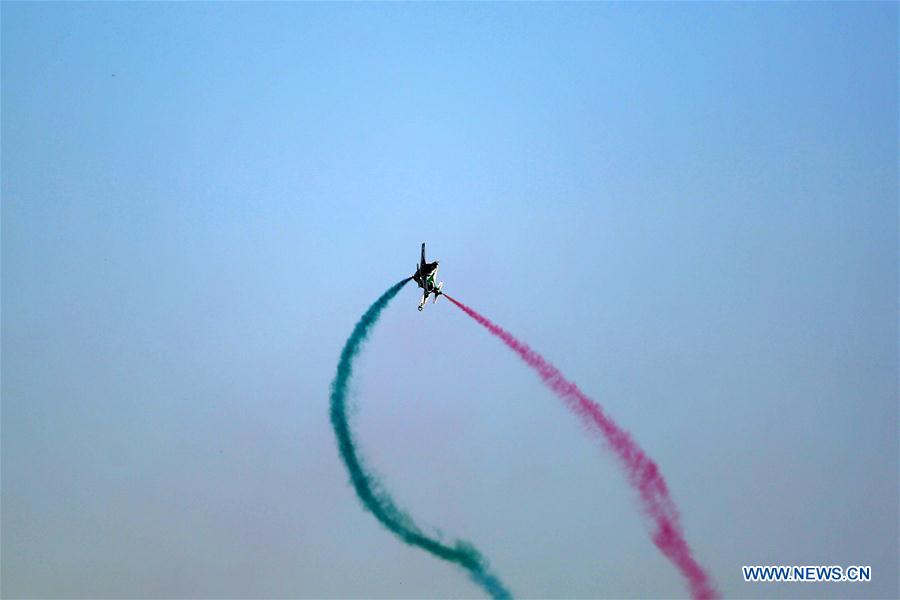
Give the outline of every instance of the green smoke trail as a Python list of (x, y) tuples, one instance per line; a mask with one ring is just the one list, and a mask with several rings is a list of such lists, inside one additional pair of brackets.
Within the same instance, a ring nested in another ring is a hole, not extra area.
[(499, 580), (489, 570), (487, 562), (469, 542), (458, 540), (451, 546), (429, 537), (416, 525), (410, 516), (398, 508), (382, 484), (364, 465), (355, 447), (346, 412), (346, 400), (352, 372), (353, 362), (383, 310), (399, 291), (412, 278), (407, 278), (392, 286), (368, 308), (355, 326), (342, 351), (334, 380), (331, 385), (330, 408), (330, 417), (337, 440), (340, 454), (350, 474), (352, 484), (363, 505), (388, 529), (406, 543), (423, 549), (435, 556), (460, 566), (468, 571), (471, 578), (493, 598), (500, 599), (511, 598), (511, 594)]

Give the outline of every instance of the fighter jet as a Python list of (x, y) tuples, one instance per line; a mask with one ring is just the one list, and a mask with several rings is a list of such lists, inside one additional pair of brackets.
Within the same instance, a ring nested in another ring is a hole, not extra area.
[(423, 296), (418, 306), (418, 310), (422, 311), (430, 294), (434, 294), (434, 304), (442, 293), (443, 282), (435, 283), (435, 279), (438, 271), (439, 261), (435, 261), (431, 263), (426, 262), (425, 253), (425, 244), (423, 241), (421, 249), (421, 259), (412, 278), (423, 290)]

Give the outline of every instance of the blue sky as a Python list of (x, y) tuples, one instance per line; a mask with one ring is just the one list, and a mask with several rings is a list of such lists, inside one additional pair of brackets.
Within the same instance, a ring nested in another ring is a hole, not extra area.
[[(480, 593), (459, 571), (398, 543), (359, 507), (338, 457), (327, 415), (328, 388), (341, 347), (360, 313), (389, 285), (412, 272), (422, 240), (440, 263), (445, 289), (533, 345), (603, 406), (658, 462), (682, 511), (687, 539), (727, 597), (898, 597), (898, 7), (894, 3), (485, 4), (2, 3), (2, 591), (9, 597), (470, 597)], [(478, 545), (513, 592), (522, 597), (674, 597), (686, 594), (676, 572), (654, 549), (626, 481), (610, 457), (517, 359), (447, 302), (416, 312), (416, 294), (407, 288), (389, 308), (359, 364), (354, 422), (363, 451), (401, 504), (423, 524)], [(869, 584), (746, 585), (739, 571), (744, 564), (871, 564)]]

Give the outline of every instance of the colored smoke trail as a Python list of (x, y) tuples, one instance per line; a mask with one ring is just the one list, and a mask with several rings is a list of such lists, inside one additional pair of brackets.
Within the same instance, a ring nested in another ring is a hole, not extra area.
[(578, 414), (590, 429), (599, 429), (624, 468), (632, 485), (638, 490), (644, 511), (655, 524), (656, 530), (652, 537), (654, 543), (659, 549), (679, 570), (687, 580), (692, 596), (698, 599), (714, 598), (718, 595), (711, 580), (694, 558), (686, 541), (679, 522), (679, 515), (663, 477), (654, 461), (648, 457), (627, 432), (621, 429), (611, 418), (604, 414), (603, 409), (563, 376), (560, 371), (540, 355), (506, 331), (472, 309), (448, 295), (444, 294), (450, 301), (501, 340), (539, 374), (544, 383), (574, 411)]
[(452, 547), (424, 534), (409, 515), (398, 508), (382, 484), (364, 465), (356, 449), (349, 425), (346, 409), (349, 382), (352, 376), (353, 362), (385, 307), (411, 278), (407, 278), (391, 287), (369, 307), (355, 326), (342, 351), (334, 380), (331, 385), (330, 416), (341, 457), (349, 471), (354, 488), (363, 505), (388, 529), (406, 543), (423, 549), (435, 556), (460, 566), (468, 571), (472, 579), (492, 597), (498, 599), (511, 598), (511, 594), (489, 570), (487, 562), (471, 544), (458, 539)]

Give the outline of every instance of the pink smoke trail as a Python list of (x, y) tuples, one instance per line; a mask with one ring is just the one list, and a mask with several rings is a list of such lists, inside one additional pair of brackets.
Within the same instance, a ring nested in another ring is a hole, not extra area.
[(538, 373), (544, 383), (564, 401), (583, 421), (591, 429), (599, 429), (608, 444), (620, 461), (631, 483), (638, 490), (644, 512), (654, 522), (656, 529), (652, 536), (653, 542), (659, 549), (678, 569), (686, 579), (692, 595), (697, 600), (715, 598), (718, 594), (709, 576), (694, 558), (683, 534), (677, 509), (669, 494), (666, 483), (655, 462), (647, 456), (630, 435), (605, 414), (601, 406), (581, 392), (575, 384), (567, 380), (558, 369), (536, 352), (482, 315), (446, 294), (442, 294), (449, 300), (500, 339)]

